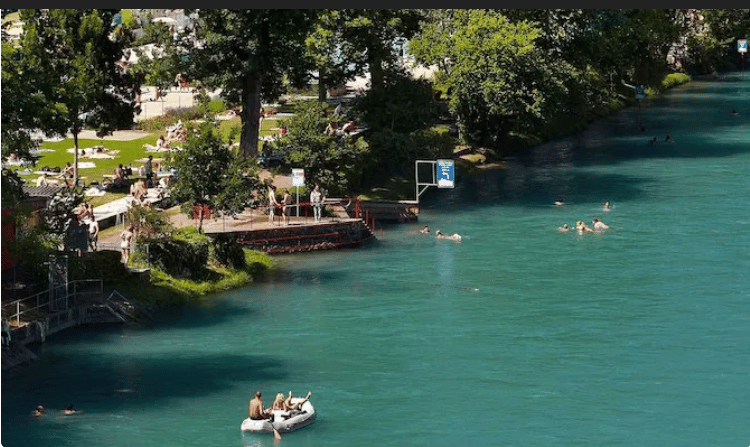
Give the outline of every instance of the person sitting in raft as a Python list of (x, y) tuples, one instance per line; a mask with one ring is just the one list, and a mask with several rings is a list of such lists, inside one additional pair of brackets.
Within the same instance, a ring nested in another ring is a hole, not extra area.
[(592, 222), (593, 223), (593, 227), (595, 231), (601, 231), (609, 229), (609, 226), (600, 221), (598, 218), (594, 218)]
[(437, 230), (436, 233), (436, 238), (439, 239), (445, 239), (457, 241), (461, 241), (462, 237), (457, 233), (451, 234), (453, 235), (448, 236), (444, 234), (439, 230)]
[(267, 419), (272, 416), (269, 410), (264, 409), (262, 399), (262, 391), (256, 391), (255, 396), (250, 400), (249, 405), (249, 418), (253, 420), (262, 420)]
[(294, 404), (290, 404), (292, 397), (292, 393), (290, 390), (288, 398), (285, 399), (284, 395), (281, 393), (277, 394), (273, 404), (271, 410), (291, 411), (298, 410), (304, 403), (308, 401), (311, 395), (311, 392), (308, 392), (307, 396), (303, 400), (298, 402)]

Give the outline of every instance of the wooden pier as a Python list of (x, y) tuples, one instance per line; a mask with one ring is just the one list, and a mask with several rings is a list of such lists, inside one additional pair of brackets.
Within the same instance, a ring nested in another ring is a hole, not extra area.
[(338, 216), (323, 217), (320, 222), (315, 222), (314, 218), (305, 216), (290, 216), (287, 224), (282, 216), (275, 216), (271, 223), (267, 214), (248, 210), (235, 217), (223, 217), (204, 222), (203, 232), (210, 237), (220, 234), (232, 234), (242, 246), (249, 249), (271, 254), (276, 254), (358, 247), (374, 239), (374, 220), (369, 224), (362, 219)]

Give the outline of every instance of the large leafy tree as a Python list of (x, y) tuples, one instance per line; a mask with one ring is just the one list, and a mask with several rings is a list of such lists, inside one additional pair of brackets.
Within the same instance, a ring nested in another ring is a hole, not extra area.
[(290, 132), (279, 142), (289, 149), (287, 160), (293, 167), (301, 167), (305, 169), (305, 178), (310, 190), (315, 183), (319, 184), (333, 196), (342, 196), (351, 192), (356, 186), (362, 174), (364, 155), (368, 149), (361, 139), (355, 140), (348, 136), (326, 135), (324, 131), (328, 122), (337, 118), (329, 115), (330, 111), (326, 103), (308, 102), (298, 106), (293, 117), (285, 120)]
[(24, 23), (24, 29), (17, 58), (18, 70), (24, 82), (30, 84), (22, 91), (31, 91), (33, 98), (41, 104), (33, 104), (37, 110), (43, 110), (42, 117), (52, 115), (49, 119), (40, 119), (32, 123), (40, 129), (63, 136), (68, 132), (73, 135), (75, 150), (75, 174), (77, 183), (78, 145), (78, 135), (86, 128), (109, 131), (130, 126), (138, 106), (135, 101), (134, 84), (116, 63), (123, 57), (122, 44), (113, 32), (113, 21), (119, 10), (49, 9), (20, 10), (20, 18)]
[[(703, 23), (706, 28), (706, 32), (699, 36), (713, 44), (709, 48), (712, 52), (707, 56), (715, 58), (719, 55), (732, 62), (736, 67), (744, 69), (743, 62), (747, 64), (743, 57), (737, 50), (736, 39), (750, 39), (750, 9), (704, 9), (697, 12), (703, 19)], [(693, 43), (708, 46), (706, 41)], [(718, 65), (718, 60), (711, 63)], [(747, 59), (747, 53), (743, 56)], [(700, 51), (696, 48), (695, 52)]]
[(279, 97), (284, 91), (285, 78), (298, 85), (306, 80), (312, 65), (306, 56), (305, 40), (316, 16), (315, 10), (250, 9), (246, 10), (200, 9), (194, 36), (185, 36), (181, 47), (185, 54), (181, 60), (187, 73), (207, 86), (221, 88), (221, 96), (227, 103), (241, 105), (241, 122), (240, 147), (242, 152), (249, 155), (257, 155), (261, 104), (263, 100), (269, 101)]
[(559, 110), (567, 91), (566, 83), (571, 73), (569, 64), (549, 57), (548, 52), (535, 44), (542, 31), (527, 21), (512, 23), (503, 15), (495, 11), (479, 10), (457, 10), (443, 16), (444, 21), (437, 21), (425, 27), (419, 38), (413, 40), (410, 45), (411, 52), (421, 61), (429, 64), (438, 63), (443, 69), (443, 80), (449, 91), (449, 107), (457, 119), (464, 138), (473, 143), (495, 147), (502, 146), (508, 134), (530, 132)]
[[(178, 173), (178, 179), (171, 193), (172, 197), (184, 204), (184, 212), (192, 214), (194, 205), (199, 205), (202, 211), (204, 205), (208, 205), (212, 211), (218, 215), (235, 215), (244, 210), (251, 197), (251, 192), (261, 186), (257, 174), (257, 169), (251, 165), (248, 158), (236, 151), (229, 150), (228, 145), (217, 132), (216, 124), (207, 119), (198, 125), (197, 133), (189, 132), (190, 136), (182, 150), (171, 155), (171, 163)], [(198, 230), (202, 230), (204, 216), (201, 210)]]
[[(359, 49), (355, 50), (353, 46), (344, 41), (342, 37), (347, 18), (346, 10), (324, 10), (319, 12), (318, 16), (312, 31), (306, 40), (307, 52), (317, 70), (318, 88), (318, 99), (321, 103), (326, 101), (329, 88), (342, 84), (357, 75), (363, 73), (364, 69), (362, 62), (364, 52)], [(359, 57), (351, 57), (356, 54)]]
[(371, 89), (377, 91), (384, 88), (389, 73), (401, 71), (398, 62), (397, 43), (402, 39), (410, 39), (418, 32), (423, 15), (422, 10), (412, 9), (352, 9), (343, 11), (344, 16), (341, 25), (341, 36), (342, 40), (341, 51), (348, 63), (366, 67), (370, 74)]
[(20, 157), (28, 157), (32, 151), (38, 147), (41, 141), (36, 133), (40, 130), (50, 136), (65, 130), (63, 124), (56, 119), (55, 109), (51, 108), (47, 98), (51, 95), (52, 87), (44, 80), (49, 74), (44, 72), (36, 65), (25, 58), (20, 47), (2, 42), (2, 115), (1, 140), (3, 157), (8, 157), (11, 153), (15, 153)]

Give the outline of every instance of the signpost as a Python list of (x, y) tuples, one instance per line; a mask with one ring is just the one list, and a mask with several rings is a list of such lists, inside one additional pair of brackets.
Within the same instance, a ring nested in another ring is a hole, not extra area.
[[(439, 188), (453, 188), (455, 183), (455, 164), (454, 160), (448, 159), (440, 159), (438, 160), (415, 160), (416, 203), (419, 203), (419, 196), (430, 186), (436, 186)], [(431, 181), (421, 181), (419, 174), (419, 165), (431, 165), (431, 171), (432, 177)]]
[(296, 193), (297, 199), (296, 212), (298, 218), (299, 216), (299, 187), (304, 185), (304, 169), (298, 168), (292, 168), (292, 186), (296, 187)]
[(437, 162), (437, 169), (438, 179), (437, 184), (438, 188), (454, 188), (454, 160), (439, 159)]
[(743, 75), (744, 77), (744, 64), (745, 54), (747, 53), (748, 49), (748, 43), (746, 39), (738, 39), (737, 44), (737, 49), (740, 54), (741, 54), (742, 62), (742, 66), (741, 64)]

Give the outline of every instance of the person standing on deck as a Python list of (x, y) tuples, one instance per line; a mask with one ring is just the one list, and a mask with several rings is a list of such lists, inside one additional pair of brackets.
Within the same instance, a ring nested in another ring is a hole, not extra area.
[(314, 213), (315, 223), (320, 222), (321, 218), (321, 214), (322, 196), (320, 191), (320, 187), (317, 183), (310, 195), (310, 201), (313, 208)]
[(269, 223), (273, 223), (275, 212), (275, 208), (279, 206), (279, 204), (276, 199), (276, 194), (274, 185), (269, 185), (268, 189), (269, 211)]
[(288, 189), (285, 189), (283, 199), (282, 201), (283, 205), (283, 215), (286, 226), (289, 224), (292, 200), (292, 197)]

